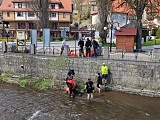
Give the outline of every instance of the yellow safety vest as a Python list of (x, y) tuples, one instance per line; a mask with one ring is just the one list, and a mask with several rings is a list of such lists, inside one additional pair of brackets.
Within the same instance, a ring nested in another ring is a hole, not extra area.
[(101, 73), (104, 74), (108, 74), (108, 67), (106, 66), (102, 66), (101, 69)]

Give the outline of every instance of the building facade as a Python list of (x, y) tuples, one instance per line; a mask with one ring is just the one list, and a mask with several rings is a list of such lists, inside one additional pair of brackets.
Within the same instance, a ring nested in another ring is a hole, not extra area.
[[(39, 12), (38, 9), (36, 12), (33, 8), (32, 10), (32, 4), (29, 3), (30, 0), (3, 0), (1, 6), (0, 5), (1, 17), (1, 24), (0, 29), (1, 27), (1, 31), (0, 33), (2, 37), (6, 37), (6, 32), (5, 28), (9, 28), (9, 32), (7, 34), (9, 37), (13, 37), (17, 39), (26, 39), (28, 38), (30, 34), (30, 30), (35, 29), (38, 31), (38, 34), (40, 38), (42, 34), (42, 28), (38, 28), (38, 25), (37, 25), (40, 20), (38, 16)], [(61, 37), (61, 31), (65, 29), (69, 34), (70, 23), (71, 25), (72, 21), (72, 15), (73, 9), (71, 0), (49, 0), (48, 5), (49, 20), (51, 35), (51, 37)]]

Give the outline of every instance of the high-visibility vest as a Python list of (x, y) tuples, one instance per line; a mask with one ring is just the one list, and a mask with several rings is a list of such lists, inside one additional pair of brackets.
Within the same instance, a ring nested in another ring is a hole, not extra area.
[(108, 68), (105, 64), (105, 66), (102, 66), (101, 69), (101, 73), (104, 74), (108, 74)]

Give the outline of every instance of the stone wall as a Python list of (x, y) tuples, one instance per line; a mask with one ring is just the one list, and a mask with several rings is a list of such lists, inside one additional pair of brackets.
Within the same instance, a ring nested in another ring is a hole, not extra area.
[[(56, 78), (60, 80), (65, 80), (68, 71), (70, 66), (73, 66), (76, 74), (75, 79), (78, 81), (86, 81), (88, 76), (91, 76), (92, 80), (96, 83), (97, 75), (98, 72), (100, 72), (101, 66), (104, 61), (108, 66), (109, 68), (109, 77), (110, 85), (114, 88), (118, 86), (119, 86), (119, 90), (121, 88), (128, 88), (142, 90), (150, 90), (156, 93), (160, 93), (160, 62), (147, 62), (137, 61), (115, 60), (108, 59), (92, 58), (74, 58), (54, 57), (50, 57), (27, 55), (28, 56), (20, 55), (7, 55), (5, 54), (0, 56), (0, 67), (2, 71), (11, 71), (15, 73), (19, 73), (21, 74), (42, 77), (46, 77), (55, 76), (56, 74)], [(24, 69), (20, 66), (24, 65)]]

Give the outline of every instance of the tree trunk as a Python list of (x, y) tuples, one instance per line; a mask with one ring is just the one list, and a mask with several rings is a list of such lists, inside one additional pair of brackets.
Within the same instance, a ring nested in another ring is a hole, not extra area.
[(141, 20), (137, 20), (137, 24), (138, 24), (137, 28), (138, 32), (137, 30), (138, 35), (137, 33), (136, 47), (136, 51), (142, 51), (142, 46), (141, 42), (142, 38), (142, 24)]

